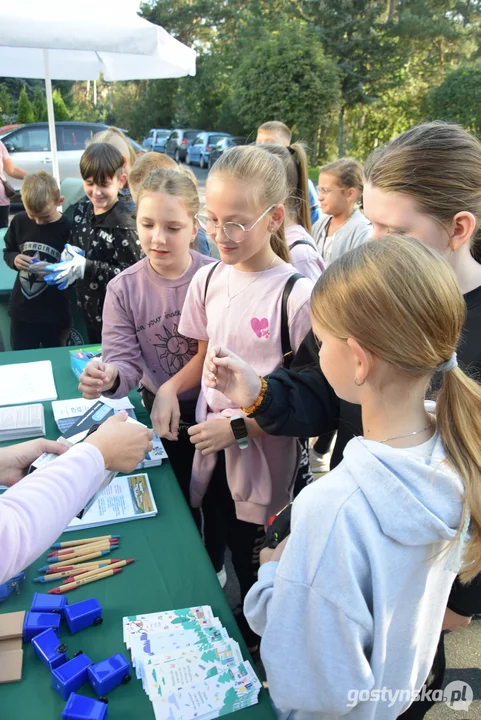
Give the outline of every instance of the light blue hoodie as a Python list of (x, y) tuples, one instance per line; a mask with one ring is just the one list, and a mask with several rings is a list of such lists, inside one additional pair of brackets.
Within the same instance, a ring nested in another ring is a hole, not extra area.
[[(441, 553), (456, 535), (462, 514), (462, 483), (447, 465), (443, 446), (438, 435), (431, 458), (420, 457), (362, 438), (354, 438), (345, 448), (343, 462), (330, 474), (305, 488), (294, 502), (291, 534), (279, 564), (273, 561), (261, 566), (258, 581), (246, 597), (244, 611), (252, 629), (262, 636), (261, 656), (266, 669), (271, 696), (278, 708), (296, 710), (290, 717), (300, 720), (332, 720), (348, 714), (354, 720), (394, 720), (406, 709), (427, 678), (436, 651), (449, 592), (459, 566), (463, 537), (446, 553)], [(368, 692), (378, 690), (379, 701), (367, 700)]]

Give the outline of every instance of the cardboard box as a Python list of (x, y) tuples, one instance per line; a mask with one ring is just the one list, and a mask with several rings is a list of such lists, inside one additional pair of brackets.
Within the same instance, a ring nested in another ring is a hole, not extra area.
[(87, 346), (70, 350), (70, 358), (71, 368), (76, 378), (79, 379), (83, 371), (90, 360), (94, 358), (101, 359), (101, 345), (90, 345), (92, 346)]

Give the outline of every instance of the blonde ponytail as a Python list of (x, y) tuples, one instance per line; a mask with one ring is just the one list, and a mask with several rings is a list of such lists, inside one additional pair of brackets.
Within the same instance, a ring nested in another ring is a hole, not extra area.
[(275, 233), (271, 234), (271, 238), (270, 242), (272, 250), (286, 263), (291, 263), (291, 258), (288, 246), (286, 241), (285, 234), (284, 226), (281, 226)]
[(465, 550), (462, 570), (460, 574), (461, 580), (466, 583), (470, 581), (481, 572), (481, 385), (467, 377), (458, 367), (445, 373), (442, 386), (437, 398), (436, 407), (437, 425), (447, 457), (452, 467), (463, 480), (465, 489), (462, 528), (467, 512), (471, 513), (470, 537)]
[[(417, 240), (403, 236), (391, 235), (363, 245), (344, 254), (323, 273), (315, 285), (311, 301), (311, 309), (317, 323), (335, 337), (345, 340), (353, 338), (374, 355), (393, 366), (399, 373), (416, 378), (426, 378), (426, 388), (438, 366), (448, 361), (457, 349), (466, 315), (466, 307), (454, 272), (442, 256)], [(470, 536), (465, 551), (461, 574), (462, 582), (468, 582), (481, 572), (481, 386), (457, 367), (444, 373), (443, 383), (437, 399), (436, 413), (437, 425), (449, 465), (461, 479), (465, 488), (463, 514), (456, 542), (470, 513)]]

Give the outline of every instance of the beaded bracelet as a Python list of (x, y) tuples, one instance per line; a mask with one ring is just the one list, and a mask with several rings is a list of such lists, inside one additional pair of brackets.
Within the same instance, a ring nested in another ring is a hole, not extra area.
[(256, 399), (254, 403), (250, 406), (246, 408), (241, 408), (246, 415), (250, 415), (254, 413), (256, 409), (260, 406), (264, 399), (267, 392), (268, 384), (264, 377), (260, 377), (261, 383), (261, 388), (259, 394)]

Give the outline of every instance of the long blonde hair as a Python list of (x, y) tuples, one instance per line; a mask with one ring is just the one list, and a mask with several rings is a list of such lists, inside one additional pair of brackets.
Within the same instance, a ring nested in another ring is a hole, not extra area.
[(308, 159), (303, 145), (299, 143), (295, 143), (288, 147), (277, 144), (264, 143), (258, 147), (275, 155), (280, 158), (284, 166), (286, 174), (288, 195), (285, 202), (287, 210), (295, 219), (309, 234), (312, 231), (308, 182)]
[[(364, 177), (367, 182), (385, 192), (399, 192), (412, 197), (420, 211), (430, 216), (446, 227), (457, 212), (468, 211), (474, 215), (479, 225), (481, 218), (481, 144), (478, 139), (456, 124), (434, 121), (413, 127), (387, 144), (372, 152), (364, 164)], [(479, 231), (471, 240), (471, 251), (477, 261), (481, 263), (481, 239)]]
[[(403, 236), (390, 235), (374, 242), (366, 243), (342, 256), (326, 270), (317, 282), (312, 295), (311, 306), (316, 322), (334, 336), (342, 339), (353, 338), (368, 350), (408, 376), (425, 377), (427, 386), (438, 365), (450, 359), (457, 348), (465, 319), (466, 309), (454, 272), (441, 255), (414, 239)], [(437, 425), (449, 464), (462, 480), (465, 488), (462, 527), (468, 510), (471, 514), (470, 539), (466, 548), (461, 578), (466, 583), (481, 572), (481, 386), (457, 368), (443, 374), (442, 386), (437, 399)]]
[[(251, 145), (249, 146), (236, 146), (223, 153), (214, 164), (209, 175), (220, 174), (233, 177), (243, 182), (247, 182), (252, 187), (252, 199), (261, 210), (272, 205), (284, 204), (288, 194), (285, 169), (280, 159), (265, 150), (260, 146)], [(273, 250), (284, 262), (291, 262), (290, 256), (285, 237), (284, 222), (279, 229), (271, 235), (270, 243)]]

